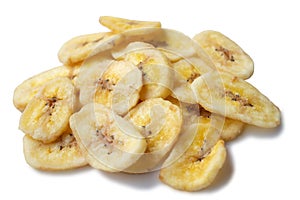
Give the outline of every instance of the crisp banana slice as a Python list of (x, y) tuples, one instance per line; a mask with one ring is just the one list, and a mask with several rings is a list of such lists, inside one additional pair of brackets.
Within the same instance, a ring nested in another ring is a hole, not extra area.
[(155, 28), (159, 28), (161, 27), (161, 23), (160, 22), (150, 21), (142, 21), (132, 20), (121, 18), (114, 17), (110, 16), (101, 16), (99, 19), (100, 24), (101, 24), (109, 29), (113, 32), (116, 33), (120, 33), (131, 29), (148, 28), (150, 27)]
[(72, 78), (73, 76), (73, 70), (75, 70), (71, 67), (65, 66), (59, 66), (36, 75), (26, 80), (16, 87), (13, 97), (13, 102), (16, 108), (22, 112), (25, 108), (30, 100), (35, 96), (42, 86), (51, 80), (57, 77), (67, 77)]
[(143, 100), (151, 98), (156, 98), (160, 97), (164, 98), (168, 96), (172, 87), (172, 75), (167, 58), (158, 50), (150, 44), (139, 42), (130, 43), (123, 51), (114, 54), (119, 60), (123, 58), (123, 60), (128, 61), (132, 63), (142, 71), (143, 79), (143, 87), (140, 94), (140, 98)]
[(28, 135), (25, 135), (23, 139), (23, 146), (25, 159), (28, 164), (32, 167), (37, 169), (46, 170), (65, 170), (72, 169), (80, 167), (87, 165), (87, 162), (78, 145), (72, 133), (73, 132), (66, 132), (54, 142), (47, 144), (32, 138)]
[(219, 140), (210, 150), (206, 151), (203, 150), (203, 146), (205, 145), (206, 139), (211, 129), (210, 130), (209, 119), (207, 123), (201, 122), (201, 124), (198, 128), (197, 132), (191, 144), (180, 158), (172, 161), (171, 163), (169, 157), (166, 161), (163, 168), (161, 169), (159, 177), (162, 182), (176, 189), (188, 191), (196, 191), (205, 188), (211, 184), (217, 175), (219, 171), (222, 167), (226, 159), (226, 151), (223, 140)]
[(62, 134), (67, 130), (69, 118), (74, 111), (76, 105), (76, 101), (75, 90), (73, 85), (70, 79), (65, 77), (58, 77), (49, 82), (43, 86), (37, 94), (28, 104), (21, 116), (20, 121), (19, 127), (24, 133), (28, 134), (33, 138), (41, 141), (45, 143), (49, 143), (54, 141)]
[(92, 167), (103, 170), (113, 172), (121, 171), (127, 168), (134, 163), (141, 157), (145, 150), (147, 145), (145, 139), (135, 127), (129, 122), (117, 115), (107, 107), (101, 104), (92, 103), (84, 106), (81, 110), (70, 117), (70, 125), (75, 137), (86, 156), (87, 160)]
[(124, 171), (132, 173), (140, 173), (149, 172), (155, 170), (157, 166), (171, 149), (176, 141), (180, 132), (182, 121), (181, 111), (179, 107), (167, 101), (160, 98), (153, 98), (144, 101), (139, 104), (130, 111), (124, 118), (128, 120), (134, 124), (136, 128), (140, 130), (140, 132), (146, 137), (147, 147), (145, 153), (137, 162)]
[(99, 44), (112, 36), (114, 34), (107, 32), (102, 32), (98, 33), (90, 34), (78, 36), (71, 39), (65, 43), (63, 45), (60, 49), (58, 53), (58, 57), (60, 61), (61, 62), (66, 65), (73, 65), (83, 61), (90, 56), (93, 51)]
[(238, 77), (244, 79), (250, 78), (253, 73), (254, 69), (254, 65), (253, 61), (250, 56), (245, 53), (237, 44), (227, 37), (220, 32), (208, 30), (200, 33), (196, 35), (193, 39), (198, 43), (209, 56), (215, 65), (218, 70), (229, 72)]
[(109, 66), (100, 66), (100, 70), (98, 65), (88, 70), (88, 74), (83, 75), (84, 79), (80, 78), (83, 83), (80, 89), (80, 100), (82, 104), (92, 103), (93, 102), (100, 103), (107, 106), (112, 108), (117, 114), (122, 115), (126, 114), (129, 110), (131, 108), (136, 105), (139, 99), (139, 94), (143, 84), (142, 81), (142, 72), (134, 65), (130, 62), (124, 61), (116, 61), (109, 63)]
[(229, 73), (215, 71), (203, 75), (193, 81), (192, 86), (191, 86), (199, 104), (209, 111), (215, 113), (250, 124), (266, 128), (270, 128), (278, 126), (280, 123), (280, 112), (278, 108), (265, 96), (253, 86), (245, 81)]

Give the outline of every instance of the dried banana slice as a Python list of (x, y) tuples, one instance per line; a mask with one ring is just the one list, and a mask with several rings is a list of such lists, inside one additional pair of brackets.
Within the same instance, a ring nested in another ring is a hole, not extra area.
[[(100, 103), (107, 106), (112, 108), (117, 114), (122, 115), (126, 114), (129, 110), (131, 108), (136, 105), (139, 99), (139, 94), (143, 84), (142, 79), (142, 72), (134, 65), (130, 62), (124, 61), (115, 61), (108, 63), (105, 59), (102, 64), (102, 61), (101, 61), (88, 70), (88, 74), (83, 72), (83, 77), (80, 77), (80, 82), (82, 83), (80, 89), (80, 100), (82, 104), (92, 103), (93, 102)], [(101, 66), (108, 64), (110, 66)]]
[(123, 51), (118, 53), (119, 57), (117, 59), (119, 60), (123, 58), (123, 60), (133, 63), (136, 67), (142, 71), (143, 79), (143, 87), (140, 94), (140, 99), (145, 100), (145, 99), (162, 97), (163, 98), (167, 97), (170, 93), (170, 89), (172, 88), (171, 70), (168, 64), (169, 64), (167, 58), (158, 50), (153, 46), (149, 44), (140, 42), (133, 42), (128, 45)]
[(121, 171), (127, 168), (134, 163), (141, 157), (145, 150), (147, 145), (145, 139), (135, 127), (129, 122), (117, 115), (107, 107), (101, 104), (92, 103), (84, 106), (81, 110), (70, 117), (70, 125), (76, 139), (80, 145), (83, 152), (85, 152), (87, 160), (92, 167), (103, 170), (113, 172)]
[(280, 111), (271, 101), (253, 86), (245, 81), (229, 73), (215, 71), (203, 75), (193, 81), (192, 86), (191, 86), (197, 99), (197, 102), (207, 110), (211, 112), (215, 113), (250, 124), (266, 128), (270, 128), (278, 126), (280, 123)]
[(33, 138), (41, 141), (45, 143), (49, 143), (54, 141), (67, 130), (69, 118), (74, 111), (76, 105), (76, 101), (75, 90), (73, 85), (70, 79), (65, 77), (58, 77), (44, 85), (34, 98), (30, 101), (21, 116), (20, 121), (19, 127), (24, 133), (28, 134)]
[(23, 139), (23, 145), (25, 160), (31, 167), (42, 170), (65, 170), (72, 169), (80, 167), (87, 165), (87, 162), (79, 147), (72, 133), (73, 132), (66, 132), (54, 142), (47, 144), (32, 138), (28, 135), (25, 135)]
[(159, 28), (161, 27), (161, 23), (160, 22), (150, 21), (142, 21), (132, 20), (121, 18), (114, 17), (110, 16), (101, 16), (99, 19), (100, 24), (101, 24), (109, 29), (113, 32), (116, 33), (121, 33), (128, 30), (133, 29), (145, 28), (150, 27), (155, 28)]
[(26, 80), (16, 87), (13, 97), (13, 102), (16, 108), (22, 112), (25, 108), (30, 100), (35, 96), (42, 86), (46, 84), (48, 82), (57, 77), (67, 77), (72, 78), (73, 76), (73, 70), (75, 70), (71, 67), (65, 66), (59, 66), (36, 75)]
[(124, 171), (134, 173), (140, 173), (149, 172), (155, 170), (157, 166), (171, 149), (176, 141), (178, 136), (180, 132), (182, 120), (181, 111), (179, 107), (167, 101), (160, 98), (153, 98), (144, 101), (139, 104), (128, 113), (125, 118), (134, 124), (140, 131), (145, 137), (147, 142), (147, 148), (144, 155), (134, 164)]
[(253, 73), (254, 69), (254, 65), (253, 61), (237, 44), (227, 37), (220, 32), (208, 30), (209, 31), (204, 31), (198, 34), (193, 38), (203, 49), (209, 56), (215, 65), (218, 70), (225, 71), (231, 73), (239, 78), (246, 79), (250, 78)]
[(60, 49), (58, 53), (58, 57), (60, 61), (61, 62), (66, 65), (73, 65), (83, 61), (90, 56), (93, 51), (99, 44), (112, 36), (114, 34), (107, 32), (102, 32), (98, 33), (90, 34), (78, 36), (71, 39), (65, 43), (63, 45)]
[(206, 132), (209, 128), (209, 126), (202, 124), (197, 133), (191, 145), (182, 156), (171, 164), (165, 165), (165, 167), (161, 169), (159, 177), (162, 182), (176, 189), (188, 191), (197, 191), (205, 188), (209, 186), (213, 181), (222, 167), (226, 159), (226, 149), (224, 145), (224, 141), (220, 140), (215, 144), (211, 150), (203, 154), (202, 149), (203, 144), (204, 146)]

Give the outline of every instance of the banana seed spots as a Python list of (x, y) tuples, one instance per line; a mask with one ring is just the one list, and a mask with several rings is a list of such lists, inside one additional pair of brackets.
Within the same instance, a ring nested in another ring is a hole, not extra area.
[(200, 74), (198, 73), (192, 73), (188, 79), (187, 80), (188, 83), (192, 83), (196, 78), (200, 76)]
[(96, 129), (96, 135), (99, 140), (103, 142), (103, 146), (106, 147), (107, 147), (108, 151), (107, 153), (109, 156), (112, 152), (112, 143), (114, 143), (115, 137), (114, 139), (114, 135), (109, 135), (108, 132), (107, 128), (101, 127), (100, 129)]
[(229, 61), (234, 62), (235, 60), (234, 56), (232, 55), (231, 51), (230, 51), (227, 49), (221, 46), (220, 47), (215, 49), (215, 51), (220, 52), (222, 57), (223, 55), (227, 61)]
[(226, 91), (225, 94), (225, 96), (229, 97), (232, 101), (235, 101), (239, 102), (242, 106), (246, 106), (253, 107), (253, 104), (249, 103), (248, 99), (240, 96), (240, 95), (236, 93), (235, 95), (234, 93), (230, 91)]
[(56, 103), (59, 99), (56, 97), (51, 97), (53, 98), (48, 98), (46, 103), (45, 104), (45, 105), (47, 108), (46, 112), (50, 113), (49, 114), (49, 116), (52, 116), (52, 113), (55, 108), (56, 104)]
[(106, 90), (109, 91), (109, 92), (113, 90), (113, 86), (115, 86), (115, 83), (111, 83), (113, 82), (109, 79), (105, 79), (99, 78), (97, 82), (98, 88), (99, 86), (102, 90)]

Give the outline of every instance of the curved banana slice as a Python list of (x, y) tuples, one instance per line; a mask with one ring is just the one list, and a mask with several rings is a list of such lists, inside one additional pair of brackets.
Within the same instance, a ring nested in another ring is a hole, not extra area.
[(33, 139), (29, 135), (25, 135), (23, 139), (23, 146), (25, 159), (28, 164), (32, 167), (37, 169), (46, 170), (65, 170), (72, 169), (84, 166), (88, 164), (80, 150), (78, 145), (72, 133), (65, 132), (62, 136), (52, 143), (46, 144), (40, 141)]
[(72, 78), (73, 76), (73, 68), (65, 66), (59, 66), (36, 75), (28, 79), (23, 82), (18, 86), (16, 88), (14, 92), (13, 98), (13, 102), (15, 107), (22, 112), (25, 108), (30, 100), (35, 96), (42, 86), (51, 80), (57, 77), (67, 77)]
[(213, 62), (217, 68), (217, 69), (231, 73), (234, 75), (243, 79), (249, 79), (253, 73), (254, 69), (254, 64), (252, 59), (234, 42), (224, 35), (219, 32), (215, 31), (208, 30), (200, 33), (196, 35), (193, 39), (197, 42), (210, 57)]
[(144, 155), (134, 164), (124, 171), (132, 173), (140, 173), (153, 171), (171, 149), (176, 141), (178, 136), (180, 132), (182, 120), (181, 112), (179, 107), (167, 101), (160, 98), (153, 98), (144, 101), (139, 104), (128, 113), (125, 118), (134, 124), (142, 133), (146, 137), (147, 147)]
[(176, 189), (188, 191), (197, 191), (203, 189), (207, 187), (213, 182), (219, 171), (222, 167), (226, 159), (226, 149), (224, 145), (224, 141), (220, 140), (214, 145), (212, 149), (205, 154), (201, 156), (201, 147), (204, 142), (203, 132), (206, 128), (202, 127), (194, 139), (193, 143), (191, 145), (184, 154), (184, 155), (170, 165), (166, 167), (161, 169), (159, 176), (160, 180), (164, 183)]
[(124, 61), (115, 61), (110, 63), (109, 62), (109, 66), (100, 66), (101, 70), (97, 64), (92, 68), (88, 70), (88, 74), (83, 75), (83, 77), (80, 77), (80, 81), (83, 82), (82, 87), (80, 89), (80, 100), (82, 104), (85, 104), (93, 102), (100, 103), (107, 106), (112, 108), (117, 114), (122, 115), (126, 114), (129, 110), (131, 108), (136, 105), (139, 99), (139, 93), (143, 85), (142, 80), (142, 72), (134, 65), (130, 62)]
[(62, 134), (67, 130), (69, 118), (75, 109), (76, 103), (75, 90), (73, 85), (70, 79), (65, 77), (58, 77), (44, 85), (35, 97), (29, 102), (20, 119), (19, 127), (24, 133), (28, 134), (33, 138), (41, 141), (45, 143), (49, 143), (54, 141)]
[(84, 60), (90, 56), (90, 55), (97, 46), (102, 42), (113, 35), (112, 33), (106, 32), (102, 32), (98, 33), (90, 34), (78, 36), (71, 39), (65, 43), (63, 45), (60, 49), (58, 53), (58, 57), (60, 61), (64, 64), (69, 65), (73, 65), (83, 61)]
[(178, 99), (183, 102), (187, 103), (194, 104), (196, 103), (196, 99), (193, 92), (191, 88), (191, 84), (196, 78), (200, 76), (200, 71), (196, 68), (190, 63), (187, 60), (183, 59), (171, 65), (174, 71), (174, 83), (173, 87), (172, 94), (173, 97)]
[(124, 56), (124, 60), (132, 63), (142, 71), (143, 79), (143, 87), (140, 94), (140, 99), (145, 100), (145, 99), (162, 97), (163, 98), (167, 97), (170, 93), (170, 89), (172, 88), (171, 70), (167, 59), (162, 53), (153, 46), (149, 44), (140, 42), (133, 42), (128, 45), (122, 53), (118, 53), (122, 57), (118, 57), (118, 59), (122, 59)]
[(236, 77), (229, 73), (215, 71), (203, 75), (196, 79), (192, 84), (192, 88), (199, 104), (209, 111), (215, 113), (250, 124), (267, 128), (277, 127), (280, 123), (280, 111), (271, 101), (253, 86), (242, 79)]
[(113, 32), (115, 33), (119, 33), (132, 29), (146, 28), (148, 27), (159, 28), (161, 27), (161, 23), (160, 22), (150, 21), (142, 21), (132, 20), (121, 18), (114, 17), (110, 16), (101, 16), (99, 19), (100, 24), (101, 24), (109, 29)]
[(103, 170), (113, 172), (121, 171), (127, 168), (138, 160), (145, 150), (147, 145), (144, 137), (135, 129), (133, 125), (116, 114), (107, 107), (101, 104), (95, 104), (91, 103), (84, 106), (81, 110), (70, 117), (70, 125), (76, 139), (80, 145), (83, 152), (85, 152), (87, 160), (92, 167)]

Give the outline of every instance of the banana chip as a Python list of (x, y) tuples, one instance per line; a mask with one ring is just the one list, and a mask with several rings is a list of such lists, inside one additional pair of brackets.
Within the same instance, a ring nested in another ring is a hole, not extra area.
[(247, 123), (265, 128), (272, 128), (280, 125), (280, 111), (271, 101), (252, 85), (244, 80), (252, 76), (254, 68), (253, 60), (233, 41), (218, 31), (204, 31), (196, 35), (193, 39), (178, 31), (162, 28), (160, 22), (132, 20), (102, 15), (99, 20), (100, 24), (108, 28), (111, 32), (102, 32), (75, 37), (63, 44), (58, 53), (58, 59), (64, 65), (41, 73), (24, 81), (14, 91), (13, 102), (16, 108), (22, 112), (18, 128), (25, 133), (23, 141), (24, 156), (26, 161), (31, 167), (42, 170), (66, 170), (88, 165), (94, 168), (109, 172), (144, 173), (160, 170), (159, 177), (162, 183), (179, 190), (196, 191), (206, 188), (215, 180), (226, 159), (226, 151), (225, 142), (233, 140), (241, 134)]
[(58, 57), (61, 62), (66, 65), (73, 65), (83, 61), (90, 56), (90, 55), (93, 51), (99, 44), (100, 43), (104, 41), (108, 38), (114, 34), (107, 32), (100, 32), (102, 33), (97, 33), (84, 35), (73, 38), (65, 43), (60, 49), (58, 53)]
[(126, 172), (137, 173), (142, 173), (152, 171), (154, 170), (162, 159), (163, 159), (173, 146), (177, 140), (181, 128), (182, 118), (181, 113), (179, 107), (167, 101), (160, 98), (153, 98), (142, 102), (129, 112), (125, 117), (137, 127), (144, 136), (146, 138), (147, 146), (145, 153), (134, 165), (129, 168), (125, 170)]
[(78, 145), (76, 140), (71, 132), (70, 133), (66, 132), (62, 136), (52, 143), (46, 144), (40, 141), (33, 139), (28, 135), (25, 135), (23, 139), (24, 156), (28, 164), (34, 168), (45, 170), (67, 170), (76, 168), (84, 166), (88, 164)]
[(101, 16), (99, 19), (100, 24), (110, 29), (112, 32), (117, 33), (121, 33), (128, 30), (133, 29), (145, 28), (150, 27), (160, 28), (161, 26), (161, 22), (147, 21), (130, 20), (128, 19), (120, 18), (108, 16)]
[(209, 56), (217, 68), (218, 70), (227, 72), (231, 73), (236, 76), (241, 78), (246, 79), (250, 78), (253, 73), (254, 69), (254, 65), (253, 61), (248, 54), (245, 53), (237, 44), (221, 33), (216, 31), (203, 31), (192, 38), (203, 48), (203, 49)]
[(121, 171), (127, 168), (137, 161), (143, 154), (146, 148), (146, 142), (144, 137), (135, 128), (132, 124), (114, 113), (114, 112), (104, 105), (91, 103), (86, 105), (78, 112), (72, 115), (70, 119), (70, 125), (77, 141), (81, 143), (80, 147), (87, 155), (87, 160), (93, 167), (107, 171), (114, 172)]
[(50, 81), (57, 77), (67, 77), (72, 78), (73, 76), (73, 68), (65, 66), (59, 66), (36, 75), (26, 80), (18, 86), (16, 88), (14, 92), (13, 98), (13, 102), (16, 108), (22, 112), (26, 107), (29, 102), (38, 92), (42, 86), (43, 86)]
[(76, 105), (75, 89), (70, 79), (64, 77), (60, 77), (48, 82), (28, 104), (25, 109), (21, 116), (20, 121), (19, 127), (24, 133), (29, 134), (33, 139), (40, 140), (45, 143), (49, 143), (54, 141), (67, 130), (68, 126), (69, 118), (73, 113), (75, 109)]
[(278, 108), (265, 96), (253, 86), (247, 82), (229, 73), (215, 71), (203, 75), (195, 80), (192, 84), (192, 88), (199, 104), (209, 111), (215, 113), (250, 124), (266, 128), (272, 128), (278, 126), (280, 123), (280, 112)]

